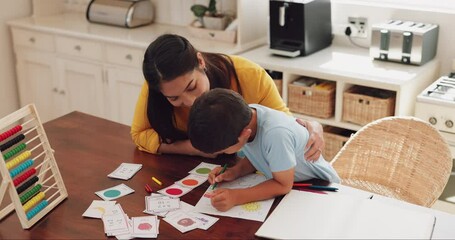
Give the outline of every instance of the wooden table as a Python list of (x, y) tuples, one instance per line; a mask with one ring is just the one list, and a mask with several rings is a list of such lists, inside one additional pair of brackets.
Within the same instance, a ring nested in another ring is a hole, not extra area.
[[(129, 217), (144, 216), (145, 203), (144, 198), (147, 194), (143, 186), (147, 183), (156, 191), (161, 188), (150, 179), (153, 175), (163, 182), (161, 189), (187, 176), (189, 171), (195, 167), (202, 161), (212, 163), (223, 164), (232, 160), (220, 159), (209, 159), (177, 155), (154, 155), (137, 150), (129, 135), (130, 128), (124, 125), (78, 112), (74, 112), (44, 124), (45, 129), (65, 184), (69, 194), (68, 198), (47, 215), (28, 230), (23, 230), (15, 211), (0, 222), (0, 239), (101, 239), (106, 238), (101, 220), (81, 217), (83, 213), (94, 200), (101, 200), (94, 192), (123, 183), (134, 189), (135, 193), (116, 199)], [(247, 239), (255, 238), (254, 234), (262, 223), (260, 222), (220, 216), (220, 220), (207, 231), (197, 229), (183, 234), (166, 222), (161, 220), (158, 239)], [(126, 181), (106, 177), (123, 162), (144, 164), (142, 168), (132, 179)], [(182, 201), (195, 205), (209, 186), (207, 182), (181, 197)], [(272, 209), (278, 204), (276, 200)]]

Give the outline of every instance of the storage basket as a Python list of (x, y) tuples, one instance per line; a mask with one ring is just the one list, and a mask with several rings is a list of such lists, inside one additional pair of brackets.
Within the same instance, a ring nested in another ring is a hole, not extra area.
[(282, 95), (282, 80), (280, 79), (273, 79), (274, 82), (280, 95), (281, 97)]
[(343, 93), (343, 109), (342, 120), (348, 122), (364, 125), (374, 120), (389, 116), (394, 116), (395, 100), (395, 92), (379, 89), (360, 86), (354, 86)]
[(303, 81), (301, 80), (295, 81), (288, 85), (288, 106), (290, 110), (297, 113), (301, 113), (322, 118), (329, 118), (334, 115), (335, 99), (335, 82), (317, 80), (313, 79), (304, 80), (310, 84), (302, 84)]
[(322, 153), (326, 161), (331, 161), (348, 140), (351, 135), (352, 134), (356, 132), (350, 130), (329, 126), (325, 126), (324, 129), (323, 136), (325, 141), (325, 145), (324, 149)]

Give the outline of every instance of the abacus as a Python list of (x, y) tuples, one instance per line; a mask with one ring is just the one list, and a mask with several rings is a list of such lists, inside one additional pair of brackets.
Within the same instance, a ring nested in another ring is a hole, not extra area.
[(23, 228), (27, 230), (65, 199), (68, 195), (61, 176), (51, 148), (45, 132), (40, 120), (36, 109), (34, 105), (30, 104), (5, 117), (0, 120), (0, 164), (1, 181), (0, 192), (0, 204), (1, 204), (8, 190), (11, 201), (7, 203), (5, 207), (0, 210), (0, 220), (15, 210)]

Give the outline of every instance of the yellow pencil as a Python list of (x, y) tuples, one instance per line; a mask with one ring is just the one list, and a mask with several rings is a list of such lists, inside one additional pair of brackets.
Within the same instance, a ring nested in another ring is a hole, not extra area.
[(152, 177), (152, 180), (159, 185), (162, 185), (162, 182), (157, 179), (158, 178)]

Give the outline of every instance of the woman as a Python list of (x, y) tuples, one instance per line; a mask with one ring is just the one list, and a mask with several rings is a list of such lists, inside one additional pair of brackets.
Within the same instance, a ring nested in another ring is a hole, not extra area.
[[(207, 157), (216, 157), (212, 155), (208, 155), (197, 150), (192, 146), (186, 134), (189, 110), (196, 98), (210, 89), (217, 88), (226, 88), (234, 90), (241, 94), (247, 103), (256, 103), (291, 114), (281, 98), (273, 81), (263, 68), (248, 60), (238, 56), (229, 56), (221, 54), (199, 52), (190, 44), (188, 40), (180, 36), (171, 34), (166, 34), (159, 37), (149, 45), (144, 55), (143, 70), (146, 81), (142, 88), (136, 107), (131, 130), (132, 139), (140, 150), (152, 153), (165, 153), (195, 155)], [(307, 122), (299, 120), (302, 125), (308, 128), (310, 135), (310, 139), (307, 145), (309, 149), (304, 156), (310, 160), (318, 160), (324, 144), (322, 136), (322, 126), (316, 122)]]

